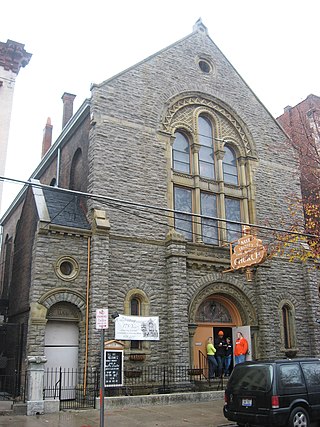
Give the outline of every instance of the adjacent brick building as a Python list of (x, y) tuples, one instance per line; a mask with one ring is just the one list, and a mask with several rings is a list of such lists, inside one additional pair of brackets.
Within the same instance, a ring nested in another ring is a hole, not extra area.
[[(99, 359), (99, 334), (95, 327), (95, 309), (103, 308), (126, 315), (159, 316), (160, 341), (125, 342), (125, 366), (166, 363), (198, 365), (200, 351), (205, 352), (205, 340), (221, 329), (230, 336), (241, 326), (251, 341), (251, 358), (318, 355), (320, 342), (318, 336), (319, 298), (316, 271), (296, 262), (289, 263), (285, 257), (275, 257), (254, 268), (249, 282), (244, 270), (230, 271), (229, 242), (240, 237), (242, 224), (255, 224), (258, 237), (266, 244), (272, 240), (272, 229), (290, 226), (288, 187), (296, 197), (301, 196), (297, 159), (282, 129), (209, 37), (206, 27), (199, 20), (190, 35), (104, 82), (92, 85), (91, 96), (65, 124), (60, 137), (47, 151), (32, 177), (34, 186), (25, 189), (1, 220), (4, 233), (2, 252), (2, 298), (9, 300), (7, 321), (24, 325), (23, 356), (47, 354), (51, 365), (60, 363), (61, 349), (69, 346), (78, 366), (97, 366)], [(106, 338), (114, 339), (114, 325), (111, 321)], [(62, 343), (52, 338), (60, 331), (67, 341)], [(133, 360), (136, 354), (141, 355), (138, 362)], [(48, 187), (36, 187), (37, 181)]]

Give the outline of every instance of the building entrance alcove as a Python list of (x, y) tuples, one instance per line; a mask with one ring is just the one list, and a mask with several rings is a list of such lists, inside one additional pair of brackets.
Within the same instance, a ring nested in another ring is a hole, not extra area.
[(70, 369), (78, 369), (79, 337), (79, 326), (80, 312), (73, 304), (63, 302), (53, 305), (49, 310), (47, 316), (48, 320), (45, 331), (45, 355), (47, 359), (46, 369), (53, 369), (57, 368)]

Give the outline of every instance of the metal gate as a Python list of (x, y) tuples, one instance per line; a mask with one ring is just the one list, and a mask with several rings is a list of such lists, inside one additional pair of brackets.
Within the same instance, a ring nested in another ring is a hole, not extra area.
[(90, 370), (85, 372), (80, 370), (59, 368), (55, 369), (49, 369), (45, 371), (44, 382), (44, 399), (59, 399), (60, 403), (60, 410), (68, 409), (95, 408), (95, 403), (99, 388), (98, 383), (98, 376), (96, 370)]
[(21, 344), (23, 337), (23, 324), (7, 323), (0, 323), (0, 400), (10, 400), (18, 398), (24, 399), (25, 387), (25, 378), (24, 374), (21, 374), (22, 348)]

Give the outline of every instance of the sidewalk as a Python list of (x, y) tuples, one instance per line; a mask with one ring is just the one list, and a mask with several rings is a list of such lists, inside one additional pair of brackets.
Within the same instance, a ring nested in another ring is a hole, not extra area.
[[(109, 410), (105, 409), (104, 427), (202, 427), (219, 427), (226, 426), (230, 427), (235, 425), (225, 419), (222, 412), (223, 404), (223, 399), (219, 399), (206, 402), (196, 402), (194, 403), (186, 402), (178, 404), (160, 405), (153, 405), (141, 407), (133, 407), (117, 408)], [(81, 410), (65, 411), (53, 414), (49, 414), (34, 416), (8, 415), (0, 416), (0, 427), (45, 427), (100, 427), (100, 410)]]

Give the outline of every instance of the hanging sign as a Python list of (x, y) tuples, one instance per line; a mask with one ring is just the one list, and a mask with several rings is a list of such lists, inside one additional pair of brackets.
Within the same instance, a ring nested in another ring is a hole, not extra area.
[(267, 250), (263, 245), (261, 240), (257, 238), (253, 235), (249, 234), (251, 228), (247, 227), (244, 227), (243, 232), (244, 233), (243, 237), (239, 238), (236, 245), (234, 247), (231, 243), (230, 246), (231, 269), (235, 270), (259, 264), (265, 261), (267, 254)]
[(151, 340), (159, 340), (159, 317), (128, 316), (120, 315), (115, 319), (115, 339), (124, 340), (136, 340), (140, 341)]

